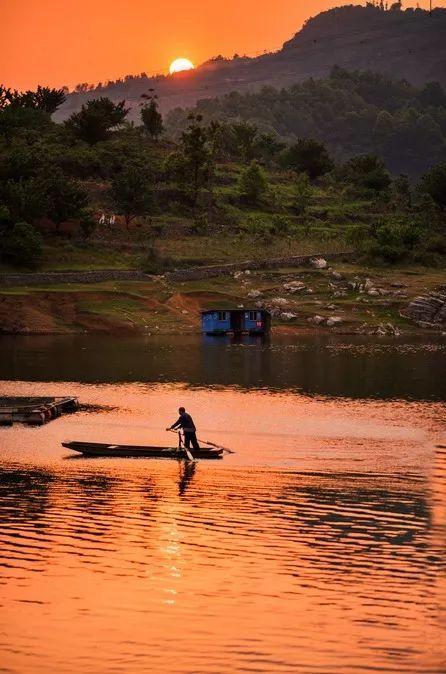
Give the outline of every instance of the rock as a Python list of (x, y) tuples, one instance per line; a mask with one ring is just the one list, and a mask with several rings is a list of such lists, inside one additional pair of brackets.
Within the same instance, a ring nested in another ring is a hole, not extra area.
[(343, 319), (339, 317), (332, 316), (327, 319), (327, 326), (329, 327), (333, 327), (339, 325), (343, 323)]
[(408, 286), (405, 283), (397, 281), (394, 281), (390, 283), (390, 286), (393, 288), (405, 288)]
[(343, 277), (342, 274), (336, 271), (332, 271), (331, 274), (332, 277), (337, 280), (342, 280)]
[(376, 288), (372, 288), (366, 292), (370, 296), (379, 296), (380, 294), (379, 290), (376, 289)]
[(239, 279), (243, 274), (243, 272), (242, 271), (238, 271), (233, 274), (234, 279)]
[(318, 325), (322, 324), (325, 320), (324, 316), (316, 315), (315, 316), (308, 318), (308, 322), (311, 322), (317, 325)]
[(183, 311), (182, 309), (182, 314), (188, 314), (189, 312), (188, 311), (184, 309)]
[(275, 306), (287, 306), (288, 304), (288, 300), (285, 298), (276, 297), (271, 300), (271, 304)]
[(365, 291), (367, 291), (373, 288), (373, 284), (369, 278), (367, 278), (363, 284), (363, 287)]
[(251, 271), (249, 269), (244, 271), (245, 275), (251, 275)]
[(243, 304), (239, 304), (237, 308), (243, 309), (244, 307), (244, 305)]
[(324, 258), (320, 257), (315, 257), (317, 258), (313, 258), (310, 260), (310, 264), (313, 268), (318, 269), (323, 269), (327, 268), (327, 262)]
[(312, 294), (314, 293), (313, 289), (309, 288), (307, 288), (306, 293), (308, 294)]
[(423, 327), (441, 327), (446, 325), (446, 284), (436, 289), (416, 298), (408, 304), (405, 310), (401, 312), (402, 316), (409, 318), (417, 322), (418, 324), (423, 323)]
[(248, 297), (254, 299), (260, 298), (262, 294), (261, 291), (253, 289), (248, 293)]
[(333, 304), (330, 304), (329, 306), (328, 304), (326, 308), (331, 311), (332, 311), (337, 307)]
[(283, 289), (291, 293), (295, 293), (304, 291), (306, 289), (306, 285), (303, 282), (299, 281), (293, 281), (284, 284)]
[(295, 314), (291, 312), (283, 312), (278, 316), (283, 320), (291, 320), (297, 317), (296, 314)]

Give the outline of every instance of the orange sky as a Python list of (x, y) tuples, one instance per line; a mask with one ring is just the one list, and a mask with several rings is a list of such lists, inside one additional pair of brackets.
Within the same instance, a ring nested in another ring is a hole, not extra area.
[[(78, 82), (98, 82), (144, 71), (150, 74), (166, 72), (171, 61), (178, 56), (185, 56), (197, 64), (219, 53), (230, 57), (235, 52), (252, 55), (279, 48), (283, 42), (299, 29), (306, 18), (332, 6), (343, 3), (329, 0), (315, 0), (311, 3), (300, 0), (221, 0), (129, 0), (125, 3), (120, 0), (0, 0), (0, 20), (2, 27), (2, 47), (0, 51), (0, 83), (21, 89), (42, 84), (74, 86)], [(420, 6), (428, 7), (428, 0), (420, 0)]]

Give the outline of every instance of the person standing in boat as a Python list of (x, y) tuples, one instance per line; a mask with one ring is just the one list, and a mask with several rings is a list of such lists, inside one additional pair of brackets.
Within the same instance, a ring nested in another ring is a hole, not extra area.
[(179, 407), (179, 418), (172, 426), (167, 428), (166, 430), (175, 430), (182, 429), (184, 434), (184, 439), (185, 447), (189, 450), (191, 443), (194, 450), (199, 450), (200, 448), (196, 435), (196, 428), (192, 418), (186, 411), (184, 407)]

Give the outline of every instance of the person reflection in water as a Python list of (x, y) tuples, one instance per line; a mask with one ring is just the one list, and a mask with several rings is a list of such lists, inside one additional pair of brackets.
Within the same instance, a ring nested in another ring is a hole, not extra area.
[(189, 450), (191, 443), (194, 450), (199, 450), (200, 448), (196, 435), (196, 428), (192, 418), (186, 411), (184, 407), (179, 407), (179, 417), (177, 421), (171, 426), (165, 430), (175, 430), (182, 429), (184, 434), (184, 439), (185, 447)]

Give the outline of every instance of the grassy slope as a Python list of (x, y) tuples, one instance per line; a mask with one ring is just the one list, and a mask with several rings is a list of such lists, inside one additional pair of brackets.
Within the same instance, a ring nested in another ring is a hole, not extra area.
[[(338, 330), (342, 332), (355, 332), (364, 322), (373, 327), (382, 322), (391, 322), (406, 330), (413, 330), (413, 325), (399, 316), (399, 310), (407, 304), (409, 298), (439, 284), (444, 276), (441, 270), (395, 268), (391, 270), (368, 269), (354, 265), (339, 265), (335, 268), (343, 275), (342, 286), (356, 277), (372, 279), (374, 285), (394, 291), (390, 283), (397, 281), (407, 286), (402, 290), (408, 297), (393, 296), (371, 297), (351, 291), (345, 296), (335, 298), (329, 284), (334, 281), (329, 272), (309, 269), (287, 269), (255, 272), (237, 279), (229, 277), (170, 284), (162, 278), (149, 283), (133, 282), (111, 282), (87, 285), (68, 285), (28, 288), (1, 288), (0, 293), (0, 323), (9, 332), (59, 333), (85, 331), (117, 332), (121, 330), (170, 334), (199, 331), (199, 310), (215, 306), (226, 308), (240, 305), (250, 306), (254, 304), (247, 294), (253, 289), (260, 290), (266, 303), (277, 297), (284, 297), (290, 302), (287, 308), (298, 315), (293, 321), (274, 320), (275, 330), (311, 329), (307, 318), (316, 315), (341, 317), (344, 322)], [(291, 279), (300, 279), (313, 290), (313, 294), (289, 295), (283, 288), (283, 283)]]
[[(250, 289), (261, 289), (266, 302), (277, 296), (289, 298), (289, 309), (299, 317), (282, 325), (309, 328), (307, 317), (317, 314), (324, 316), (337, 315), (344, 319), (342, 330), (354, 330), (364, 322), (372, 326), (384, 321), (410, 326), (399, 315), (399, 310), (413, 297), (440, 284), (444, 279), (444, 271), (425, 268), (368, 268), (356, 266), (336, 266), (346, 279), (344, 285), (356, 276), (373, 279), (374, 284), (391, 289), (390, 282), (398, 280), (407, 284), (407, 297), (361, 297), (350, 291), (346, 296), (334, 297), (326, 271), (292, 269), (256, 273), (242, 281), (227, 277), (168, 286), (164, 280), (150, 283), (115, 283), (0, 289), (0, 327), (9, 332), (33, 331), (38, 332), (138, 330), (169, 333), (199, 330), (199, 309), (217, 305), (223, 307), (252, 304), (247, 295)], [(242, 207), (235, 192), (240, 166), (226, 163), (218, 168), (213, 201), (201, 212), (205, 219), (199, 223), (199, 232), (194, 214), (189, 208), (171, 204), (147, 221), (132, 225), (128, 232), (119, 221), (113, 229), (98, 226), (93, 240), (86, 244), (76, 243), (76, 227), (67, 228), (64, 238), (46, 234), (44, 257), (41, 267), (44, 271), (144, 268), (145, 250), (148, 241), (154, 242), (158, 254), (176, 267), (253, 259), (265, 259), (286, 255), (337, 252), (352, 248), (347, 242), (349, 229), (385, 217), (387, 206), (376, 200), (353, 198), (339, 187), (323, 183), (313, 187), (307, 214), (300, 218), (292, 209), (293, 187), (289, 177), (279, 172), (269, 173), (270, 191), (263, 203), (255, 208)], [(287, 220), (287, 230), (272, 237), (261, 237), (249, 228), (253, 218), (269, 223), (279, 216)], [(288, 296), (282, 288), (284, 280), (301, 279), (314, 291), (310, 294)], [(110, 213), (109, 205), (98, 196), (95, 201), (96, 210)], [(275, 319), (275, 325), (280, 326), (282, 321)]]

